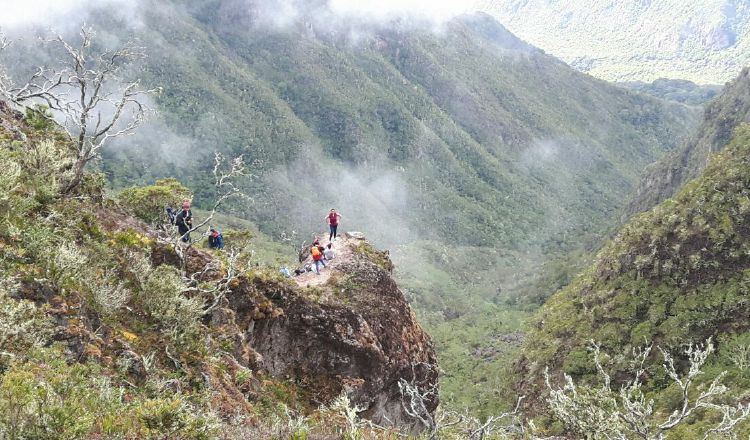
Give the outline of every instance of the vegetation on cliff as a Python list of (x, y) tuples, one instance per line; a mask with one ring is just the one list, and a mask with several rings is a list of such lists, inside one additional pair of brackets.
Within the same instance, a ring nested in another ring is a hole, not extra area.
[[(76, 156), (76, 148), (56, 124), (31, 109), (25, 116), (3, 105), (0, 118), (0, 437), (9, 439), (106, 438), (313, 438), (320, 436), (391, 438), (398, 429), (410, 430), (411, 420), (395, 418), (401, 411), (398, 383), (411, 364), (435, 364), (430, 339), (421, 331), (401, 293), (390, 280), (389, 304), (376, 296), (379, 285), (391, 277), (376, 261), (377, 279), (357, 279), (348, 295), (373, 297), (381, 307), (395, 307), (413, 320), (389, 329), (399, 334), (381, 333), (372, 341), (380, 348), (365, 362), (347, 338), (366, 338), (368, 326), (388, 317), (373, 303), (358, 311), (357, 301), (336, 301), (326, 306), (310, 301), (289, 281), (236, 248), (217, 254), (181, 245), (169, 228), (162, 230), (133, 216), (129, 210), (150, 221), (163, 210), (162, 202), (175, 202), (191, 192), (173, 179), (162, 180), (156, 186), (124, 190), (118, 199), (104, 194), (104, 178), (98, 173), (87, 174), (73, 194), (65, 194), (65, 175)], [(283, 355), (271, 367), (263, 362), (264, 354), (291, 349), (264, 339), (263, 328), (282, 331), (289, 326), (307, 332), (306, 346), (322, 356), (321, 365), (309, 365), (304, 372), (294, 370), (299, 364)], [(312, 312), (319, 307), (334, 307), (337, 316), (347, 316), (357, 327), (339, 327), (333, 317), (322, 316), (332, 327), (319, 335), (295, 307)], [(399, 424), (392, 428), (372, 427), (362, 415), (390, 416)], [(436, 378), (411, 373), (410, 389), (436, 386)], [(362, 368), (358, 375), (332, 369), (326, 362), (334, 357), (349, 369)], [(271, 376), (285, 361), (296, 375)], [(369, 250), (358, 264), (366, 265)], [(287, 313), (295, 320), (279, 319)], [(428, 411), (435, 411), (436, 398)], [(387, 362), (392, 371), (381, 368)]]
[(719, 96), (708, 104), (704, 112), (704, 119), (698, 129), (683, 146), (647, 168), (625, 209), (625, 216), (631, 216), (650, 209), (664, 200), (673, 196), (683, 185), (701, 175), (707, 164), (711, 154), (724, 148), (729, 142), (736, 127), (743, 123), (750, 123), (750, 68), (745, 68), (738, 77), (726, 85)]
[[(676, 348), (689, 342), (698, 343), (712, 337), (718, 350), (707, 359), (707, 373), (698, 380), (703, 384), (708, 383), (722, 371), (727, 371), (724, 381), (735, 390), (735, 398), (744, 399), (749, 380), (746, 356), (748, 352), (748, 271), (750, 265), (750, 128), (745, 124), (737, 129), (730, 144), (712, 157), (703, 175), (651, 211), (634, 217), (598, 254), (595, 263), (564, 289), (549, 299), (531, 325), (517, 364), (518, 389), (535, 396), (537, 405), (544, 397), (543, 371), (547, 368), (586, 381), (598, 375), (589, 345), (592, 340), (609, 352), (619, 353), (651, 343)], [(646, 358), (646, 392), (655, 402), (660, 411), (672, 411), (679, 403), (677, 390), (656, 367), (658, 361), (652, 356)], [(620, 373), (630, 368), (625, 357), (612, 357), (607, 367), (615, 382), (621, 379)], [(707, 421), (698, 416), (691, 419), (695, 429), (685, 427), (677, 438), (693, 437)], [(685, 365), (685, 358), (678, 358), (678, 369)]]

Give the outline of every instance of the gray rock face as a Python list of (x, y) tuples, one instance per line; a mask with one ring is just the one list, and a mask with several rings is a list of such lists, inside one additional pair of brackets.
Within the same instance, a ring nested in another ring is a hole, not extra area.
[(353, 231), (349, 232), (346, 232), (345, 235), (348, 238), (360, 240), (364, 240), (366, 239), (365, 235), (361, 232)]

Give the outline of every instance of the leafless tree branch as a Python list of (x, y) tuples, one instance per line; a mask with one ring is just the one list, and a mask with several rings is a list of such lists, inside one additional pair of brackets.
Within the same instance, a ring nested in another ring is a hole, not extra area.
[(664, 360), (662, 365), (667, 375), (681, 392), (681, 403), (679, 408), (664, 418), (655, 408), (653, 399), (647, 399), (642, 389), (646, 374), (646, 362), (652, 350), (652, 345), (633, 350), (632, 378), (617, 391), (612, 389), (610, 377), (602, 363), (599, 345), (592, 342), (592, 350), (597, 371), (603, 383), (602, 387), (590, 389), (576, 386), (570, 376), (565, 375), (565, 385), (561, 388), (552, 386), (549, 375), (545, 375), (550, 395), (548, 402), (553, 413), (573, 430), (602, 439), (625, 439), (638, 438), (646, 440), (663, 440), (672, 431), (700, 411), (708, 411), (721, 416), (722, 420), (704, 431), (704, 439), (708, 439), (713, 434), (733, 435), (733, 431), (739, 423), (750, 418), (750, 404), (740, 403), (730, 404), (723, 402), (729, 389), (721, 383), (727, 372), (720, 373), (705, 387), (695, 386), (696, 378), (702, 374), (706, 361), (714, 351), (714, 345), (710, 339), (704, 344), (689, 344), (683, 353), (689, 362), (688, 372), (681, 373), (675, 365), (675, 358), (667, 351), (659, 348)]
[[(71, 179), (61, 188), (63, 194), (69, 194), (80, 185), (86, 165), (99, 156), (101, 150), (111, 139), (131, 134), (145, 119), (147, 109), (143, 102), (144, 96), (155, 93), (158, 89), (143, 89), (139, 80), (121, 83), (120, 72), (123, 67), (134, 61), (146, 57), (141, 48), (129, 43), (118, 49), (98, 54), (92, 52), (93, 30), (83, 25), (80, 30), (80, 45), (74, 46), (59, 35), (45, 41), (45, 44), (61, 46), (63, 57), (58, 67), (39, 67), (24, 84), (15, 84), (8, 75), (0, 74), (0, 95), (15, 104), (24, 107), (42, 104), (52, 110), (52, 116), (62, 119), (61, 125), (75, 141), (77, 156)], [(4, 37), (0, 39), (0, 49), (6, 49), (10, 43)]]

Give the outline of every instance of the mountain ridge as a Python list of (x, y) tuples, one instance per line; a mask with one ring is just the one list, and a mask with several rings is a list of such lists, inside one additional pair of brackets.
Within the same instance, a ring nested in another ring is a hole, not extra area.
[(650, 165), (646, 170), (625, 208), (624, 219), (641, 212), (646, 211), (676, 193), (676, 191), (689, 181), (699, 176), (705, 167), (711, 154), (721, 150), (729, 141), (735, 128), (743, 123), (750, 123), (750, 68), (745, 68), (735, 80), (727, 84), (718, 97), (708, 104), (704, 112), (704, 121), (683, 147), (671, 153), (658, 162)]
[[(54, 191), (65, 166), (62, 160), (72, 155), (69, 138), (52, 122), (30, 111), (24, 115), (0, 105), (0, 148), (3, 171), (0, 175), (0, 207), (5, 217), (0, 229), (0, 384), (4, 397), (0, 403), (0, 438), (262, 438), (298, 436), (310, 429), (322, 436), (357, 430), (340, 422), (346, 413), (350, 424), (363, 417), (389, 429), (416, 434), (425, 428), (404, 410), (401, 379), (419, 393), (437, 390), (437, 365), (432, 343), (391, 275), (392, 265), (386, 253), (378, 251), (363, 239), (340, 244), (354, 247), (325, 285), (307, 289), (254, 259), (237, 236), (230, 236), (226, 251), (209, 250), (199, 240), (186, 245), (165, 218), (150, 224), (131, 215), (134, 207), (150, 220), (162, 212), (161, 200), (116, 199), (104, 194), (104, 179), (89, 173), (80, 189), (68, 199)], [(172, 179), (166, 197), (172, 204), (182, 199), (188, 191)], [(433, 416), (438, 404), (437, 392), (425, 402), (425, 416)], [(299, 428), (291, 422), (298, 417), (319, 417), (322, 421)]]
[(625, 3), (613, 1), (569, 0), (560, 1), (542, 0), (484, 0), (478, 3), (480, 9), (490, 13), (519, 36), (567, 62), (576, 69), (613, 81), (653, 81), (660, 78), (685, 79), (701, 84), (722, 84), (733, 79), (750, 61), (750, 6), (745, 0), (702, 0), (694, 2), (684, 2), (676, 0), (661, 0)]
[[(544, 402), (544, 372), (548, 367), (558, 381), (561, 371), (585, 382), (598, 374), (592, 363), (591, 341), (612, 352), (629, 352), (650, 342), (669, 347), (701, 343), (709, 338), (717, 343), (719, 355), (711, 359), (713, 372), (728, 370), (729, 385), (736, 385), (741, 394), (745, 381), (741, 366), (733, 364), (728, 353), (747, 335), (747, 279), (750, 262), (747, 251), (750, 183), (748, 168), (750, 154), (750, 126), (743, 124), (736, 129), (731, 144), (713, 156), (703, 174), (683, 187), (674, 197), (631, 219), (597, 255), (595, 262), (566, 287), (549, 299), (529, 326), (529, 332), (516, 362), (517, 390), (530, 397), (531, 407)], [(657, 377), (648, 386), (648, 391), (660, 404), (669, 403), (669, 391)], [(614, 380), (629, 367), (622, 357), (613, 357), (610, 369)]]

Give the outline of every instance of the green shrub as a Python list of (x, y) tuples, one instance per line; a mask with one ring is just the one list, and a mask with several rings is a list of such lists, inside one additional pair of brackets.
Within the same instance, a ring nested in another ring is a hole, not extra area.
[(204, 416), (193, 406), (177, 395), (176, 397), (151, 399), (145, 401), (136, 406), (135, 413), (139, 421), (143, 425), (147, 438), (160, 438), (164, 436), (168, 438), (188, 438), (200, 440), (216, 438), (218, 422), (211, 416)]
[(157, 180), (154, 185), (142, 187), (132, 187), (124, 190), (118, 195), (118, 199), (123, 207), (139, 218), (150, 224), (155, 224), (163, 217), (164, 207), (169, 206), (176, 207), (180, 205), (182, 200), (186, 198), (191, 198), (191, 192), (177, 180), (173, 178), (162, 179)]
[(189, 298), (182, 294), (186, 286), (175, 268), (163, 265), (158, 267), (149, 275), (144, 284), (143, 290), (138, 297), (139, 302), (152, 319), (156, 320), (165, 331), (176, 341), (194, 338), (198, 334), (200, 327), (199, 321), (203, 314), (203, 300), (198, 297)]
[(10, 295), (16, 286), (9, 280), (1, 280), (0, 285), (0, 372), (3, 368), (6, 361), (11, 360), (17, 355), (24, 354), (30, 349), (41, 345), (46, 342), (50, 334), (51, 324), (42, 311), (29, 301), (12, 299)]
[(120, 413), (124, 406), (120, 403), (120, 392), (112, 386), (106, 378), (100, 376), (97, 367), (79, 364), (67, 365), (60, 350), (52, 350), (39, 353), (40, 357), (26, 362), (14, 364), (0, 379), (0, 438), (15, 439), (68, 439), (85, 438), (90, 434), (99, 431), (99, 421)]
[(66, 364), (61, 348), (55, 347), (31, 352), (28, 361), (15, 363), (0, 378), (0, 438), (11, 440), (32, 439), (36, 440), (102, 438), (152, 438), (207, 439), (216, 438), (218, 421), (211, 411), (200, 405), (191, 404), (184, 396), (176, 395), (151, 399), (132, 394), (125, 400), (125, 389), (115, 385), (98, 366), (90, 364)]

